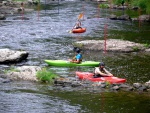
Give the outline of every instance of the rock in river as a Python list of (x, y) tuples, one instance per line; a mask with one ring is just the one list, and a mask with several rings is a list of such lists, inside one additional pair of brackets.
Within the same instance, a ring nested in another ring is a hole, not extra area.
[(17, 66), (16, 71), (12, 71), (12, 72), (6, 74), (7, 77), (12, 80), (21, 80), (30, 81), (34, 81), (34, 82), (38, 81), (36, 77), (36, 75), (37, 71), (41, 70), (41, 68), (37, 66), (20, 66), (22, 67), (18, 67)]
[(28, 56), (28, 52), (22, 51), (16, 51), (8, 49), (0, 49), (0, 64), (14, 63), (19, 62), (26, 59)]
[[(127, 41), (119, 39), (108, 39), (106, 43), (108, 43), (105, 45), (107, 45), (106, 47), (107, 51), (120, 52), (125, 52), (129, 53), (130, 52), (141, 51), (145, 50), (145, 48), (143, 44), (135, 43), (136, 42)], [(80, 47), (84, 49), (91, 50), (104, 50), (104, 46), (105, 42), (104, 40), (85, 40), (83, 41), (79, 41), (74, 43), (74, 46)]]

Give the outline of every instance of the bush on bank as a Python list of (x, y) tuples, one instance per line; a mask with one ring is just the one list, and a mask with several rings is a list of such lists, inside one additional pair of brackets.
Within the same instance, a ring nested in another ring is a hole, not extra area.
[(46, 68), (43, 68), (43, 69), (37, 72), (36, 75), (37, 79), (41, 82), (45, 83), (49, 82), (47, 83), (52, 83), (57, 76), (58, 75), (54, 74), (55, 73), (51, 70), (47, 70)]

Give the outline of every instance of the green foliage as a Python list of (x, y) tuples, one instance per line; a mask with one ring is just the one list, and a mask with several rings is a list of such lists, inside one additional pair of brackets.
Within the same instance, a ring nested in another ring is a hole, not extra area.
[(138, 5), (140, 8), (148, 13), (150, 13), (150, 1), (148, 0), (138, 0)]
[(145, 0), (139, 0), (138, 5), (141, 9), (146, 10), (146, 7)]
[(43, 70), (37, 72), (36, 76), (39, 81), (46, 83), (48, 82), (51, 83), (53, 82), (54, 78), (58, 77), (56, 76), (58, 75), (54, 74), (52, 70), (48, 70), (45, 68), (41, 69)]
[(134, 52), (135, 50), (135, 52), (140, 50), (138, 46), (133, 46), (132, 48)]
[(130, 4), (133, 6), (138, 6), (138, 0), (133, 0)]
[(106, 86), (107, 88), (111, 85), (110, 82), (106, 81), (105, 84), (106, 82)]
[(109, 7), (108, 4), (100, 4), (99, 7), (105, 9), (103, 8), (108, 8)]
[(149, 48), (150, 46), (150, 44), (146, 43), (145, 45), (144, 43), (144, 47)]
[(114, 3), (118, 5), (123, 4), (127, 1), (129, 0), (113, 0)]

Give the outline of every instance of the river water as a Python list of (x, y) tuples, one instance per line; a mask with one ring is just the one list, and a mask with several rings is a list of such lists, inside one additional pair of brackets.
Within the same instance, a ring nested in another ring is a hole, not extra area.
[[(104, 27), (107, 23), (107, 34), (108, 38), (114, 38), (133, 41), (145, 44), (150, 44), (150, 40), (149, 35), (150, 27), (149, 23), (141, 23), (141, 27), (138, 27), (138, 22), (122, 21), (115, 21), (109, 20), (105, 18), (97, 18), (98, 16), (103, 17), (107, 17), (110, 10), (102, 10), (98, 11), (97, 6), (97, 2), (89, 1), (63, 1), (57, 2), (49, 3), (47, 0), (42, 2), (40, 11), (35, 11), (31, 13), (25, 14), (23, 16), (29, 18), (29, 20), (14, 20), (14, 18), (22, 16), (22, 14), (8, 17), (5, 21), (0, 21), (0, 48), (9, 48), (15, 50), (24, 50), (29, 52), (29, 56), (26, 61), (17, 64), (13, 64), (12, 66), (16, 65), (34, 65), (43, 67), (48, 65), (43, 61), (46, 59), (67, 59), (73, 56), (72, 47), (73, 49), (72, 43), (76, 41), (92, 39), (98, 40), (104, 38)], [(65, 91), (61, 91), (55, 90), (55, 88), (47, 84), (35, 83), (24, 81), (18, 81), (14, 82), (4, 84), (2, 82), (0, 85), (0, 113), (21, 113), (19, 112), (27, 113), (31, 112), (32, 113), (73, 113), (71, 112), (78, 113), (133, 113), (137, 112), (148, 113), (150, 110), (150, 101), (149, 94), (145, 93), (121, 92), (111, 92), (91, 93), (84, 91), (78, 92)], [(105, 54), (101, 51), (87, 51), (83, 50), (82, 52), (85, 60), (104, 61), (108, 69), (115, 75), (122, 78), (126, 78), (128, 83), (139, 82), (143, 83), (150, 80), (150, 65), (149, 54), (145, 53), (118, 53), (108, 52)], [(65, 77), (71, 76), (74, 77), (76, 70), (87, 71), (93, 71), (93, 68), (82, 67), (72, 68), (66, 68), (48, 67), (55, 71), (59, 75)], [(84, 17), (82, 20), (82, 26), (87, 28), (86, 32), (82, 34), (70, 34), (69, 32), (72, 28), (77, 20), (78, 17), (81, 12), (84, 12)], [(2, 73), (4, 69), (9, 67), (11, 65), (0, 65), (1, 73)], [(111, 12), (117, 12), (115, 10), (111, 10)], [(118, 12), (123, 12), (121, 11), (117, 11)]]

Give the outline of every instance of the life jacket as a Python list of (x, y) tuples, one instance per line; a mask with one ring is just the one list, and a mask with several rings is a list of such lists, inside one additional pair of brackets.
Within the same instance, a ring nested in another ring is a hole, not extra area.
[[(75, 61), (77, 61), (76, 56), (77, 55), (75, 55), (72, 60)], [(83, 62), (82, 61), (82, 56), (79, 60), (79, 63)]]

